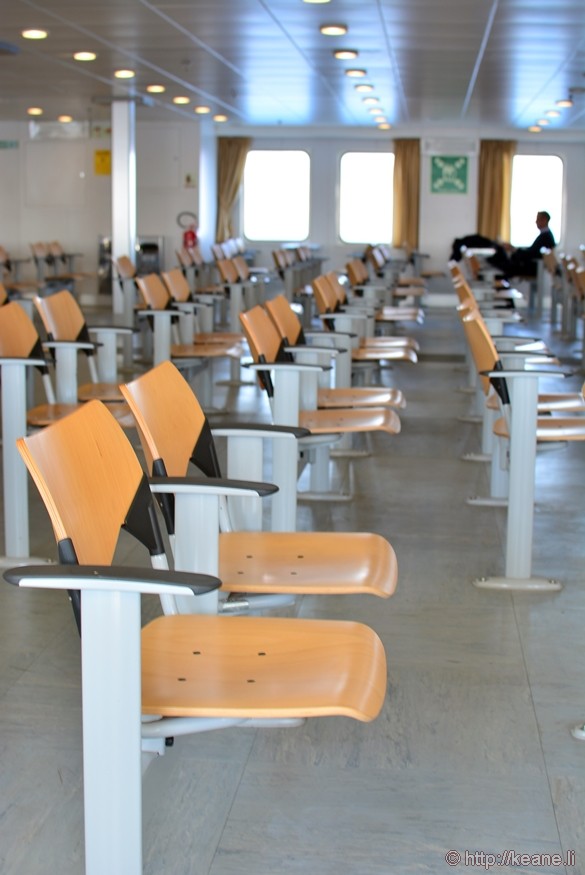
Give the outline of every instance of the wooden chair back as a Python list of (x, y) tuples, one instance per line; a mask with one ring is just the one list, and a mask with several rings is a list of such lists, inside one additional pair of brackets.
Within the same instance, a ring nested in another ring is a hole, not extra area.
[(288, 266), (284, 250), (274, 250), (272, 253), (275, 266), (277, 270), (281, 272), (285, 270)]
[(3, 283), (1, 281), (0, 284), (0, 307), (4, 305), (8, 302), (8, 293)]
[(338, 302), (333, 288), (324, 275), (322, 275), (312, 280), (311, 285), (313, 291), (313, 295), (318, 312), (322, 315), (332, 313), (334, 313), (338, 306)]
[(462, 318), (466, 338), (479, 375), (484, 394), (487, 396), (493, 383), (489, 377), (484, 376), (482, 372), (493, 371), (499, 367), (499, 355), (484, 320), (477, 309), (466, 311)]
[[(184, 477), (200, 440), (205, 444), (213, 441), (206, 417), (192, 389), (171, 361), (165, 361), (131, 382), (121, 386), (121, 391), (135, 418), (149, 473), (156, 473), (158, 459), (164, 463), (165, 475), (173, 477)], [(205, 472), (215, 476), (219, 475), (219, 464), (215, 470), (197, 462), (198, 467), (205, 467)]]
[(283, 295), (279, 295), (274, 298), (266, 301), (264, 306), (277, 329), (278, 332), (284, 343), (290, 346), (294, 346), (298, 343), (304, 344), (303, 329), (301, 323), (286, 297)]
[(162, 273), (162, 279), (170, 295), (174, 301), (181, 303), (189, 301), (191, 294), (189, 285), (187, 280), (180, 268), (176, 268)]
[(228, 284), (238, 283), (240, 280), (238, 271), (232, 259), (222, 258), (216, 261), (216, 266), (220, 275), (221, 281)]
[(330, 271), (325, 275), (325, 279), (333, 291), (336, 300), (339, 306), (343, 306), (347, 304), (347, 290), (340, 282), (338, 274), (334, 271)]
[(149, 489), (140, 464), (128, 439), (104, 405), (96, 400), (82, 406), (74, 413), (44, 430), (18, 440), (18, 449), (45, 503), (59, 547), (62, 561), (83, 564), (108, 565), (112, 563), (121, 527), (130, 527), (137, 494)]
[(251, 276), (250, 269), (244, 257), (241, 255), (235, 255), (231, 260), (236, 270), (240, 282), (245, 282), (249, 281)]
[(121, 256), (113, 260), (113, 263), (121, 280), (125, 280), (134, 279), (136, 276), (136, 268), (128, 256)]
[(37, 331), (32, 321), (23, 308), (16, 302), (9, 302), (0, 308), (0, 357), (33, 358), (44, 358), (41, 342)]
[(66, 289), (45, 297), (35, 296), (34, 303), (48, 337), (56, 341), (76, 341), (83, 336), (84, 340), (89, 341), (85, 319), (74, 296)]
[(258, 305), (247, 311), (239, 314), (240, 322), (243, 328), (251, 352), (255, 362), (263, 362), (272, 363), (278, 361), (283, 345), (281, 337), (270, 317), (264, 308)]
[(358, 286), (363, 284), (369, 280), (369, 274), (366, 266), (360, 259), (356, 258), (349, 261), (346, 265), (346, 270), (351, 287)]
[(136, 284), (145, 305), (153, 310), (164, 310), (168, 308), (171, 302), (171, 295), (158, 274), (151, 273), (143, 277), (136, 277)]

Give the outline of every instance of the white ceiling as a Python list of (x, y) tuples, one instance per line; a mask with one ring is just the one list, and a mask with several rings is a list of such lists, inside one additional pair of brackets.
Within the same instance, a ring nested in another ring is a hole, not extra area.
[[(146, 96), (146, 86), (156, 81), (168, 90), (138, 110), (138, 118), (169, 119), (180, 116), (194, 119), (193, 105), (204, 103), (230, 117), (225, 129), (256, 125), (376, 127), (371, 115), (344, 70), (352, 66), (363, 68), (394, 130), (414, 125), (525, 129), (554, 107), (555, 101), (574, 90), (574, 106), (550, 121), (549, 130), (585, 131), (585, 1), (581, 0), (336, 0), (312, 6), (300, 0), (18, 0), (1, 0), (0, 40), (19, 49), (15, 54), (0, 52), (0, 120), (24, 120), (28, 106), (41, 106), (47, 122), (66, 112), (79, 121), (108, 119), (107, 103), (116, 94)], [(342, 21), (349, 29), (345, 37), (325, 37), (319, 33), (319, 24)], [(120, 85), (113, 77), (114, 69), (130, 66), (137, 74), (131, 85)], [(27, 27), (45, 28), (50, 36), (43, 41), (24, 41), (20, 32)], [(358, 48), (357, 61), (337, 61), (332, 54), (333, 48)], [(92, 63), (78, 63), (71, 58), (76, 50), (94, 50), (99, 57)], [(192, 102), (186, 107), (173, 106), (172, 97), (186, 94)]]

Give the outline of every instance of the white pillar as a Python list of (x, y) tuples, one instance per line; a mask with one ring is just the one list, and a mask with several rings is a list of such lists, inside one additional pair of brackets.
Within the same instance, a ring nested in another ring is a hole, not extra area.
[[(112, 132), (112, 257), (117, 258), (124, 255), (134, 259), (136, 239), (136, 160), (135, 137), (135, 102), (131, 99), (114, 99), (111, 110)], [(126, 302), (117, 282), (113, 281), (112, 288), (113, 312), (132, 316), (126, 312), (130, 302)]]

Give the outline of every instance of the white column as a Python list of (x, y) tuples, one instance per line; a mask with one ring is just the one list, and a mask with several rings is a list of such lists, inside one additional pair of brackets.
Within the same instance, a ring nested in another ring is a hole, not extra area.
[[(124, 255), (134, 259), (136, 238), (136, 160), (135, 137), (135, 102), (131, 99), (113, 101), (111, 110), (112, 132), (112, 257), (117, 258)], [(126, 302), (117, 282), (113, 280), (112, 288), (113, 312), (127, 315), (129, 325), (132, 317), (127, 311), (132, 302)]]

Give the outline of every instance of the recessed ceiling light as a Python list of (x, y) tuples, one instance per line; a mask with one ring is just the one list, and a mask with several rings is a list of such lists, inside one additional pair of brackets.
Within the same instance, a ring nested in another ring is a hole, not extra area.
[(374, 87), (373, 85), (365, 83), (361, 83), (354, 86), (355, 90), (361, 93), (364, 93), (373, 91)]
[(375, 96), (370, 96), (362, 98), (363, 104), (375, 104), (379, 103), (379, 98)]
[(39, 116), (43, 114), (43, 109), (39, 107), (29, 107), (27, 110), (28, 115), (33, 116)]
[(61, 123), (66, 124), (72, 122), (73, 120), (72, 116), (63, 114), (65, 115), (59, 115), (57, 120)]
[(546, 126), (550, 124), (550, 123), (549, 119), (545, 118), (542, 118), (537, 121), (537, 125), (544, 126)]
[(365, 77), (367, 75), (367, 71), (363, 69), (358, 69), (352, 68), (345, 71), (345, 73), (348, 77), (355, 78)]
[(387, 130), (391, 129), (392, 125), (386, 122), (382, 123), (378, 124), (378, 129), (381, 130)]
[(343, 60), (352, 60), (358, 57), (358, 51), (353, 49), (339, 49), (333, 51), (333, 54), (336, 59)]
[(568, 99), (562, 99), (555, 101), (555, 105), (561, 108), (569, 108), (573, 106), (573, 102), (571, 98), (566, 98)]
[(368, 111), (370, 114), (375, 115), (382, 115), (383, 111), (381, 107), (371, 107)]
[(227, 115), (221, 114), (217, 114), (213, 116), (213, 120), (218, 123), (222, 123), (227, 121), (228, 119)]
[(533, 125), (528, 128), (528, 130), (529, 132), (536, 133), (540, 132), (542, 130), (540, 126), (536, 125)]
[(550, 118), (556, 118), (560, 117), (561, 113), (559, 111), (555, 110), (550, 110), (546, 112), (546, 115)]
[(81, 62), (87, 62), (94, 61), (97, 57), (96, 53), (88, 51), (80, 51), (73, 54), (74, 59)]
[(320, 27), (320, 31), (323, 35), (334, 36), (340, 36), (345, 35), (348, 31), (347, 25), (341, 24), (329, 24), (327, 25), (323, 25)]
[(197, 114), (207, 114), (211, 112), (211, 110), (209, 106), (200, 105), (194, 107), (194, 112)]
[(310, 4), (323, 4), (328, 3), (331, 1), (329, 0), (303, 0), (303, 2)]
[(26, 29), (21, 32), (22, 37), (26, 39), (35, 40), (41, 40), (47, 38), (48, 34), (47, 30), (37, 29)]
[(114, 72), (115, 78), (122, 79), (130, 79), (135, 77), (135, 71), (128, 69), (119, 69)]
[(186, 96), (177, 96), (173, 98), (173, 102), (174, 104), (183, 105), (187, 104), (190, 102), (190, 98)]
[(146, 87), (146, 91), (150, 93), (164, 93), (166, 89), (165, 86), (157, 84), (151, 84)]

